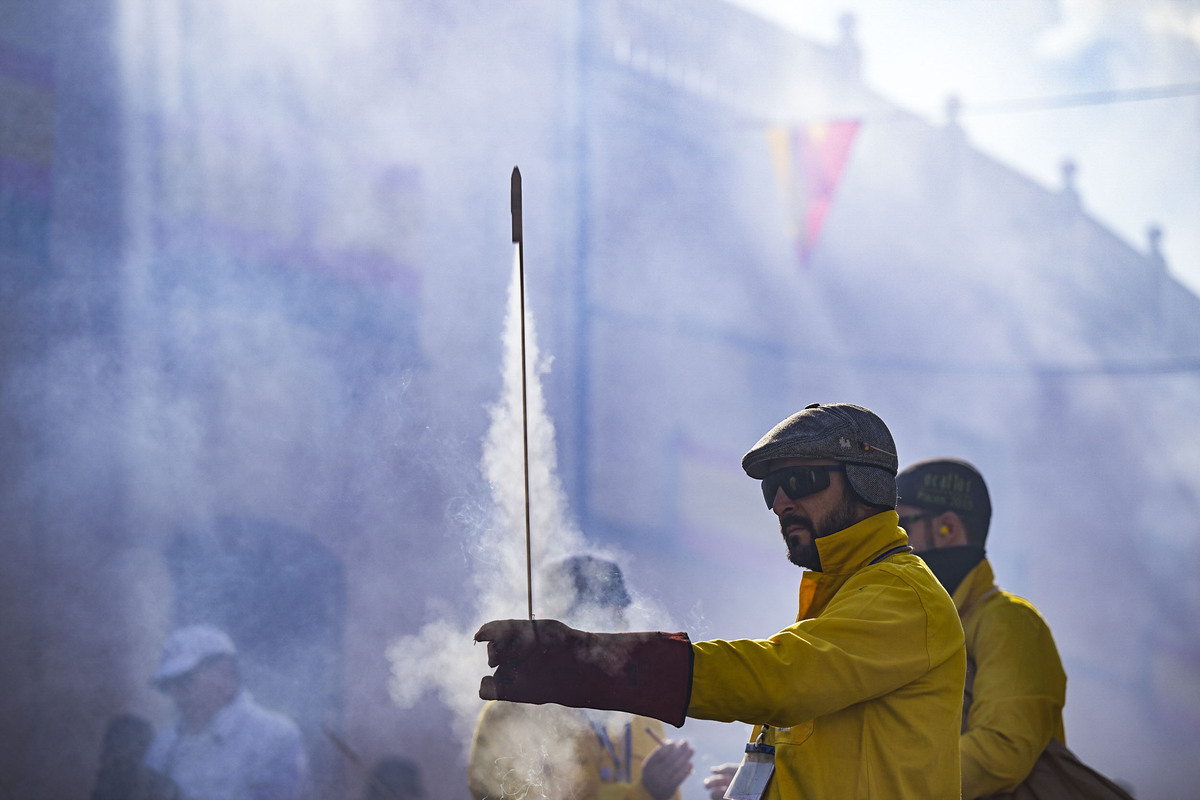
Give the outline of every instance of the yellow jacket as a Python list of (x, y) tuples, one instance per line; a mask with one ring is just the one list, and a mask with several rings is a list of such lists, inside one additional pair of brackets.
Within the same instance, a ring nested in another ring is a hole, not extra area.
[(1052, 737), (1066, 744), (1062, 713), (1065, 702), (1066, 678), (1051, 632), (1033, 604), (996, 588), (991, 565), (984, 559), (967, 574), (952, 596), (964, 626), (968, 658), (973, 677), (966, 703), (960, 744), (962, 767), (962, 794), (967, 800), (1013, 790), (1023, 781)]
[(646, 729), (661, 739), (666, 738), (663, 722), (616, 712), (586, 712), (552, 704), (538, 705), (493, 701), (486, 704), (478, 720), (472, 744), (468, 768), (469, 788), (475, 800), (507, 798), (517, 800), (654, 800), (640, 781), (643, 759), (658, 746)]
[(816, 541), (824, 571), (803, 574), (798, 621), (769, 639), (694, 642), (693, 686), (688, 716), (769, 726), (765, 740), (776, 745), (775, 772), (764, 794), (765, 800), (798, 800), (802, 798), (921, 798), (925, 800), (958, 800), (960, 791), (958, 743), (966, 659), (963, 632), (950, 597), (922, 561), (910, 552), (886, 553), (908, 543), (895, 512), (888, 511)]

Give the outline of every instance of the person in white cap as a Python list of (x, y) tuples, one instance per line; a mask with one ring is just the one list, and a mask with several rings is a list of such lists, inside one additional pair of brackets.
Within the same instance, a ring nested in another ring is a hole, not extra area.
[(146, 756), (146, 765), (174, 780), (188, 800), (301, 800), (309, 795), (308, 761), (299, 729), (292, 720), (260, 707), (240, 684), (236, 649), (228, 634), (210, 625), (192, 625), (175, 630), (164, 644), (160, 664), (151, 682), (173, 700), (177, 713), (176, 723), (159, 733)]

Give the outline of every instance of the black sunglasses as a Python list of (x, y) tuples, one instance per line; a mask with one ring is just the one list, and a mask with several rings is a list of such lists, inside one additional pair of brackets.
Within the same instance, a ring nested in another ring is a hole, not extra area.
[(763, 496), (768, 508), (773, 509), (775, 497), (781, 488), (790, 499), (797, 500), (827, 488), (830, 484), (830, 472), (844, 470), (843, 465), (821, 465), (785, 467), (771, 472), (762, 481)]

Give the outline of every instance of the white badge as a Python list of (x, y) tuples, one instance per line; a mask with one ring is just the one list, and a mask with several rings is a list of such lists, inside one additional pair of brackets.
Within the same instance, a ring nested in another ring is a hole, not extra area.
[(724, 795), (725, 800), (759, 800), (774, 770), (774, 746), (758, 743), (751, 743), (746, 745), (744, 757)]

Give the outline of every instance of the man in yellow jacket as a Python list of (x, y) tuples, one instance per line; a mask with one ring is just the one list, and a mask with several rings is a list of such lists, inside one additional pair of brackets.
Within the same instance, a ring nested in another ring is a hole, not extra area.
[(976, 468), (962, 460), (939, 458), (916, 462), (898, 474), (899, 516), (912, 544), (952, 596), (964, 625), (968, 663), (968, 680), (961, 734), (962, 796), (968, 800), (1014, 790), (1027, 777), (1052, 738), (1066, 744), (1062, 713), (1065, 701), (1066, 677), (1050, 629), (1031, 602), (998, 589), (985, 550), (992, 508), (985, 482)]
[[(474, 800), (517, 800), (536, 797), (548, 800), (679, 800), (681, 782), (692, 772), (692, 749), (686, 740), (668, 740), (661, 720), (611, 711), (583, 711), (550, 704), (539, 706), (500, 701), (487, 702), (478, 720), (471, 747), (468, 768), (469, 788)], [(624, 610), (633, 602), (617, 563), (591, 555), (576, 555), (553, 563), (544, 571), (545, 603), (573, 624), (601, 630), (619, 630), (625, 628)]]
[(761, 482), (765, 504), (776, 514), (790, 561), (804, 569), (797, 622), (768, 638), (692, 643), (684, 633), (592, 634), (552, 621), (498, 621), (484, 624), (475, 639), (488, 642), (489, 664), (498, 669), (481, 682), (480, 697), (630, 711), (682, 726), (686, 716), (756, 725), (743, 771), (734, 777), (730, 793), (746, 800), (798, 800), (802, 798), (917, 798), (948, 800), (959, 797), (958, 733), (966, 662), (962, 629), (949, 596), (921, 560), (912, 554), (895, 512), (896, 449), (886, 425), (872, 412), (855, 404), (812, 404), (774, 427), (742, 459), (743, 470)]

